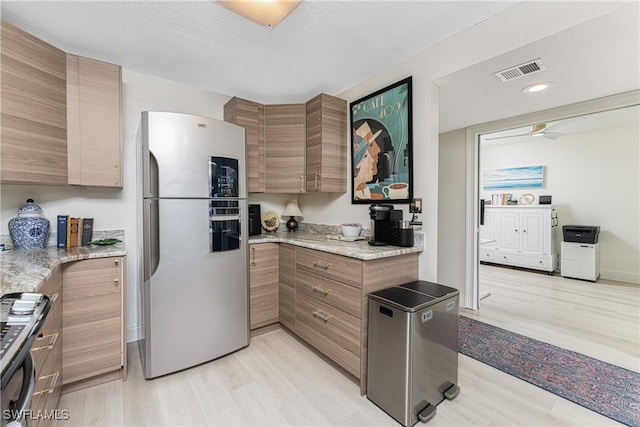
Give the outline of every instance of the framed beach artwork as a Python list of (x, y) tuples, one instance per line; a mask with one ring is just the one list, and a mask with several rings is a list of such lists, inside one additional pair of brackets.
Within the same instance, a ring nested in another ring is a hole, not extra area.
[(483, 171), (483, 190), (502, 189), (525, 188), (543, 188), (544, 180), (544, 166), (540, 165), (536, 166), (531, 166), (508, 168)]
[(389, 203), (410, 203), (413, 197), (412, 166), (412, 77), (400, 81), (355, 101), (350, 104), (351, 120), (352, 204)]

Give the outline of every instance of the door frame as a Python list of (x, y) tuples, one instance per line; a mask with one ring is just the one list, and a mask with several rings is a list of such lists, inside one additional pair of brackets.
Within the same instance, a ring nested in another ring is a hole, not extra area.
[(465, 227), (467, 231), (466, 236), (465, 297), (465, 306), (475, 310), (479, 309), (479, 288), (478, 284), (479, 276), (479, 228), (480, 142), (480, 136), (486, 134), (553, 120), (558, 120), (632, 106), (640, 104), (640, 89), (627, 92), (567, 105), (477, 125), (466, 128), (466, 201)]

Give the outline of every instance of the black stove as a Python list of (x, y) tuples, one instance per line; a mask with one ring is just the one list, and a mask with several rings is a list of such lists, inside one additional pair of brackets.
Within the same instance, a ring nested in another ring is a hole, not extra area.
[(51, 307), (51, 302), (47, 296), (37, 293), (13, 293), (3, 295), (0, 299), (0, 323), (1, 329), (0, 352), (0, 365), (2, 366), (1, 381), (3, 389), (22, 362)]

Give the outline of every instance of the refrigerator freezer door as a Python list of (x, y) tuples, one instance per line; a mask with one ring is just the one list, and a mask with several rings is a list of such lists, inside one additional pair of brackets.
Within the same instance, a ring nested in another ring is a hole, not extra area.
[(144, 129), (146, 137), (143, 142), (143, 157), (144, 197), (157, 197), (170, 198), (174, 197), (189, 198), (210, 197), (210, 158), (214, 156), (238, 159), (238, 198), (247, 198), (245, 139), (243, 128), (232, 124), (209, 118), (184, 114), (161, 112), (143, 112), (143, 122), (149, 126)]
[[(241, 240), (239, 249), (211, 253), (211, 240), (209, 208), (210, 199), (147, 199), (144, 203), (145, 224), (157, 224), (144, 229), (145, 255), (144, 310), (145, 323), (144, 366), (145, 378), (151, 378), (181, 370), (219, 357), (249, 345), (247, 270), (247, 240)], [(246, 201), (240, 201), (241, 230), (246, 230)]]

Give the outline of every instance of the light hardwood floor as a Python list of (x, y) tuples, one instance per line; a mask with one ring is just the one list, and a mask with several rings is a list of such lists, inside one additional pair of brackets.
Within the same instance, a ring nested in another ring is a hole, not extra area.
[[(69, 411), (70, 420), (58, 422), (58, 426), (193, 426), (198, 425), (237, 426), (400, 426), (359, 392), (359, 386), (348, 379), (285, 331), (279, 329), (251, 339), (249, 347), (215, 361), (171, 375), (148, 381), (142, 375), (137, 345), (129, 344), (129, 376), (126, 382), (117, 381), (63, 395), (59, 407)], [(436, 416), (429, 422), (429, 426), (553, 426), (618, 425), (613, 421), (537, 387), (462, 355), (459, 361), (459, 383), (462, 391), (455, 400), (442, 402), (438, 407)]]
[(480, 292), (488, 291), (490, 295), (480, 301), (480, 309), (476, 311), (462, 309), (460, 313), (466, 316), (613, 364), (635, 371), (640, 373), (640, 286), (599, 279), (596, 283), (581, 280), (565, 278), (561, 276), (489, 265), (480, 265)]

